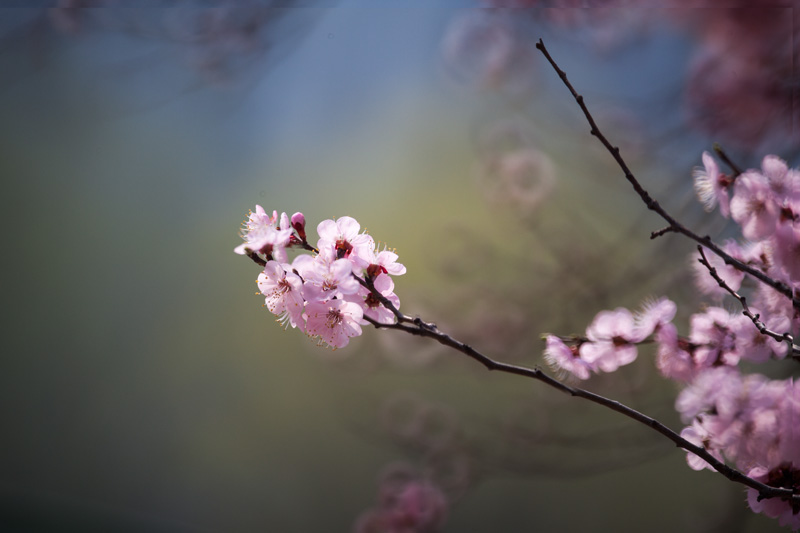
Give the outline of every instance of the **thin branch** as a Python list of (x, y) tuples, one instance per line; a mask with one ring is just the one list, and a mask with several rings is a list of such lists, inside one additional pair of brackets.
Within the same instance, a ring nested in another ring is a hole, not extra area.
[(255, 251), (248, 249), (246, 249), (246, 255), (257, 264), (262, 267), (266, 266), (267, 262), (258, 255)]
[(780, 342), (788, 344), (793, 359), (800, 361), (800, 346), (794, 344), (794, 337), (787, 332), (781, 334), (770, 330), (766, 326), (764, 322), (760, 321), (760, 315), (752, 312), (747, 304), (746, 297), (742, 296), (735, 291), (721, 278), (716, 269), (710, 263), (707, 259), (702, 246), (697, 247), (701, 257), (698, 261), (707, 268), (711, 275), (718, 284), (721, 287), (739, 301), (743, 309), (743, 314), (749, 318), (762, 335), (766, 335)]
[(650, 239), (655, 239), (667, 233), (676, 231), (675, 230), (675, 228), (671, 226), (666, 227), (656, 231), (651, 232)]
[(420, 317), (412, 318), (399, 312), (392, 303), (377, 291), (372, 283), (359, 277), (355, 276), (363, 286), (368, 287), (372, 294), (395, 315), (397, 321), (389, 324), (381, 323), (365, 315), (364, 319), (378, 329), (391, 329), (400, 330), (413, 335), (431, 338), (442, 344), (462, 353), (480, 363), (488, 370), (517, 375), (537, 380), (563, 393), (601, 405), (647, 426), (666, 437), (679, 447), (700, 457), (726, 478), (754, 489), (759, 493), (759, 499), (776, 497), (800, 503), (800, 494), (796, 494), (790, 489), (772, 487), (759, 482), (730, 467), (717, 459), (703, 448), (688, 441), (660, 422), (619, 402), (580, 388), (571, 387), (542, 372), (539, 368), (529, 368), (497, 361), (462, 342), (439, 330), (435, 324), (423, 321)]
[(723, 149), (720, 144), (714, 142), (713, 148), (718, 157), (724, 162), (733, 170), (734, 174), (730, 179), (734, 180), (743, 173), (740, 167), (734, 163)]
[[(590, 133), (598, 139), (612, 156), (635, 191), (640, 197), (648, 209), (656, 213), (667, 222), (672, 231), (682, 234), (707, 248), (723, 259), (725, 263), (756, 278), (763, 283), (771, 287), (791, 300), (794, 308), (800, 310), (800, 296), (795, 296), (791, 287), (784, 283), (768, 276), (759, 270), (748, 265), (731, 256), (714, 243), (709, 236), (700, 236), (684, 226), (671, 215), (656, 201), (652, 198), (635, 177), (620, 154), (619, 147), (613, 146), (599, 129), (594, 119), (584, 102), (584, 97), (577, 92), (569, 81), (565, 72), (561, 70), (546, 48), (541, 38), (535, 46), (541, 51), (568, 89), (578, 104), (586, 118), (591, 128)], [(666, 231), (660, 229), (661, 235)]]

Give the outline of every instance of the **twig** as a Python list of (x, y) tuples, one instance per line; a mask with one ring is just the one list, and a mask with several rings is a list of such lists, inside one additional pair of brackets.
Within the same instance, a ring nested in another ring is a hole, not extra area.
[[(795, 296), (791, 287), (784, 283), (774, 279), (759, 270), (748, 265), (731, 256), (714, 243), (709, 236), (701, 236), (688, 229), (671, 215), (656, 201), (652, 198), (635, 177), (620, 154), (619, 147), (613, 146), (599, 129), (594, 119), (584, 102), (584, 97), (577, 92), (569, 81), (565, 72), (561, 70), (546, 48), (541, 38), (535, 46), (541, 51), (568, 89), (578, 104), (586, 118), (591, 128), (590, 133), (598, 139), (612, 156), (635, 191), (640, 197), (648, 209), (655, 212), (668, 223), (669, 230), (682, 234), (707, 248), (723, 259), (725, 263), (756, 278), (763, 283), (771, 287), (791, 300), (794, 308), (800, 310), (800, 296)], [(660, 230), (659, 235), (668, 231)]]
[(734, 174), (731, 178), (732, 181), (736, 179), (740, 175), (743, 173), (740, 167), (733, 162), (726, 153), (723, 149), (719, 143), (713, 143), (713, 149), (720, 159), (721, 159), (733, 170)]
[(246, 249), (246, 255), (257, 264), (262, 267), (266, 266), (267, 262), (258, 255), (255, 251), (248, 249)]
[(389, 324), (381, 323), (365, 315), (364, 319), (378, 329), (391, 329), (404, 331), (413, 335), (431, 338), (442, 344), (462, 353), (480, 363), (489, 370), (518, 375), (536, 380), (564, 393), (601, 405), (647, 426), (666, 437), (679, 447), (698, 456), (707, 462), (717, 471), (729, 480), (745, 485), (759, 492), (759, 499), (776, 497), (800, 503), (800, 494), (795, 494), (791, 489), (772, 487), (759, 482), (720, 461), (703, 448), (688, 441), (660, 422), (619, 402), (580, 388), (571, 387), (542, 372), (539, 368), (529, 368), (505, 363), (495, 360), (464, 343), (439, 330), (435, 324), (423, 321), (420, 317), (413, 318), (403, 314), (387, 299), (380, 294), (369, 281), (356, 276), (360, 283), (369, 289), (374, 296), (395, 315), (397, 321)]
[[(666, 437), (679, 447), (700, 457), (726, 478), (754, 489), (759, 493), (758, 499), (779, 497), (785, 500), (800, 503), (800, 493), (795, 495), (791, 489), (772, 487), (759, 482), (730, 467), (717, 459), (703, 448), (693, 444), (660, 422), (621, 403), (583, 389), (569, 386), (544, 373), (538, 368), (529, 368), (505, 363), (495, 360), (464, 343), (439, 330), (434, 323), (424, 321), (419, 317), (411, 317), (402, 313), (385, 297), (376, 289), (372, 280), (352, 274), (355, 279), (393, 313), (396, 321), (388, 324), (381, 323), (365, 315), (364, 319), (376, 328), (400, 330), (413, 335), (431, 338), (442, 344), (462, 353), (480, 363), (488, 370), (517, 375), (537, 380), (561, 392), (596, 403), (643, 424)], [(247, 253), (248, 257), (261, 266), (266, 263), (255, 253)]]
[(675, 228), (671, 226), (666, 227), (656, 231), (651, 232), (650, 239), (655, 239), (667, 233), (676, 231), (675, 230)]
[(750, 319), (762, 335), (766, 335), (780, 342), (784, 342), (788, 344), (793, 359), (800, 361), (800, 346), (794, 344), (794, 337), (787, 332), (782, 334), (769, 330), (764, 322), (760, 321), (760, 315), (752, 312), (747, 304), (746, 297), (742, 296), (735, 291), (721, 278), (716, 269), (710, 263), (707, 259), (702, 246), (697, 247), (701, 257), (698, 261), (707, 268), (709, 272), (718, 284), (721, 287), (739, 301), (743, 309), (743, 314)]

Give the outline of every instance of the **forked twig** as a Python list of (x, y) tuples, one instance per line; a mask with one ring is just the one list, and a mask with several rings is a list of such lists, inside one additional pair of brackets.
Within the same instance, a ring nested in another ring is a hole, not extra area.
[(794, 344), (794, 337), (787, 332), (781, 334), (768, 329), (765, 323), (760, 320), (760, 315), (752, 312), (748, 306), (746, 298), (735, 291), (721, 278), (716, 269), (711, 265), (706, 256), (702, 246), (697, 247), (701, 257), (698, 261), (707, 268), (710, 274), (718, 284), (722, 288), (734, 297), (741, 305), (743, 309), (743, 314), (749, 318), (762, 335), (766, 335), (777, 341), (788, 344), (793, 359), (800, 361), (800, 346)]
[(541, 38), (536, 45), (549, 62), (580, 107), (591, 128), (590, 133), (598, 139), (612, 156), (635, 191), (640, 197), (648, 209), (655, 212), (668, 223), (668, 227), (653, 233), (650, 238), (659, 236), (671, 231), (682, 234), (710, 250), (723, 259), (725, 263), (737, 269), (750, 275), (779, 292), (791, 300), (794, 308), (800, 310), (800, 296), (795, 296), (791, 287), (740, 261), (727, 253), (711, 240), (710, 236), (701, 236), (692, 231), (682, 224), (671, 215), (656, 201), (648, 193), (633, 174), (620, 154), (619, 147), (613, 146), (600, 130), (584, 102), (584, 97), (577, 92), (569, 81), (565, 72), (559, 67), (546, 48)]

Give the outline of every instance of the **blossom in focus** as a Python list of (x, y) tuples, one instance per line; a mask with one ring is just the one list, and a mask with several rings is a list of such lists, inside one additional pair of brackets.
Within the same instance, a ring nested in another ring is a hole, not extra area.
[(320, 238), (316, 247), (321, 251), (324, 249), (332, 247), (335, 252), (337, 259), (348, 258), (356, 248), (374, 246), (373, 238), (365, 233), (359, 233), (360, 229), (360, 225), (353, 217), (345, 216), (335, 220), (329, 219), (319, 223), (317, 229)]
[(368, 246), (359, 248), (351, 257), (353, 264), (359, 269), (365, 269), (367, 276), (374, 279), (381, 274), (402, 275), (406, 273), (406, 266), (397, 262), (398, 255), (392, 251), (388, 250), (384, 250), (380, 251), (377, 247)]
[(360, 286), (352, 276), (352, 263), (345, 259), (337, 259), (333, 248), (327, 247), (322, 249), (312, 262), (305, 263), (302, 274), (305, 281), (303, 293), (307, 301), (326, 301), (336, 297), (341, 298), (345, 295), (355, 294)]
[(334, 348), (341, 348), (347, 345), (351, 337), (358, 336), (362, 333), (360, 323), (363, 317), (363, 311), (358, 304), (338, 299), (334, 299), (324, 302), (308, 302), (305, 307), (306, 323), (306, 333), (313, 337), (317, 337), (326, 344)]
[[(394, 315), (392, 311), (384, 306), (372, 292), (366, 287), (360, 286), (357, 294), (344, 296), (346, 300), (358, 303), (362, 307), (364, 316), (368, 317), (382, 324), (389, 324), (394, 322)], [(400, 300), (394, 292), (394, 284), (389, 275), (384, 274), (380, 274), (373, 282), (375, 288), (381, 295), (389, 300), (397, 310), (400, 306)]]
[(302, 295), (302, 281), (299, 276), (291, 272), (287, 272), (282, 265), (273, 260), (267, 262), (262, 273), (258, 276), (257, 283), (260, 291), (266, 298), (266, 305), (272, 313), (281, 317), (281, 321), (284, 325), (287, 321), (293, 328), (300, 324), (302, 329), (302, 315), (305, 302)]
[(276, 224), (278, 220), (277, 212), (273, 211), (273, 215), (269, 216), (260, 205), (256, 205), (256, 211), (250, 213), (248, 219), (243, 224), (242, 237), (246, 242), (234, 248), (235, 254), (246, 255), (248, 251), (265, 254), (281, 262), (286, 262), (285, 246), (289, 243), (292, 232), (292, 228), (277, 229)]

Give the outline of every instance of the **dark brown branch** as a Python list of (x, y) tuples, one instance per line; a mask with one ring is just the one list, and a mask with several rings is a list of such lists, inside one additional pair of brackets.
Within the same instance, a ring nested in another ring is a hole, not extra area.
[(670, 232), (674, 232), (676, 230), (672, 226), (668, 226), (666, 227), (656, 231), (651, 232), (650, 239), (655, 239), (665, 234)]
[(746, 297), (742, 296), (735, 291), (721, 278), (716, 269), (710, 263), (707, 259), (702, 246), (697, 247), (701, 257), (698, 261), (707, 268), (710, 274), (718, 284), (721, 287), (739, 301), (743, 309), (743, 314), (749, 318), (762, 335), (766, 335), (780, 342), (784, 342), (788, 344), (793, 359), (800, 361), (800, 346), (794, 344), (794, 337), (787, 332), (781, 334), (770, 330), (766, 326), (764, 322), (760, 321), (760, 315), (752, 312), (747, 304)]
[[(731, 265), (735, 268), (750, 275), (779, 292), (791, 300), (794, 308), (800, 310), (800, 297), (795, 296), (791, 287), (742, 262), (728, 254), (712, 241), (709, 236), (700, 236), (687, 228), (673, 217), (656, 201), (652, 198), (635, 177), (620, 154), (619, 148), (612, 145), (600, 130), (584, 102), (583, 96), (578, 93), (569, 81), (565, 72), (561, 70), (546, 48), (541, 38), (536, 45), (546, 58), (578, 104), (591, 127), (590, 133), (600, 141), (620, 167), (628, 181), (649, 210), (653, 211), (666, 221), (670, 230), (684, 235), (705, 247), (723, 259), (726, 264)], [(666, 230), (659, 230), (664, 234)]]
[(266, 266), (267, 262), (258, 255), (255, 251), (247, 249), (246, 251), (246, 255), (257, 264), (262, 267)]
[(733, 180), (743, 173), (740, 167), (733, 162), (722, 148), (718, 143), (714, 143), (713, 148), (718, 157), (735, 173), (731, 178)]
[(420, 318), (411, 318), (401, 313), (384, 297), (376, 290), (371, 282), (355, 276), (363, 286), (367, 287), (380, 302), (393, 312), (397, 321), (390, 324), (383, 324), (365, 315), (364, 319), (378, 329), (392, 329), (404, 331), (410, 334), (433, 339), (440, 343), (464, 354), (483, 365), (488, 370), (517, 375), (537, 380), (566, 394), (584, 399), (603, 406), (641, 423), (666, 437), (679, 447), (702, 458), (721, 474), (730, 480), (745, 485), (759, 492), (759, 499), (777, 497), (800, 502), (800, 494), (794, 494), (791, 489), (772, 487), (759, 482), (730, 467), (717, 459), (702, 447), (693, 444), (660, 422), (621, 403), (583, 389), (571, 387), (544, 373), (538, 368), (528, 368), (497, 361), (462, 342), (439, 330), (435, 324), (424, 321)]

